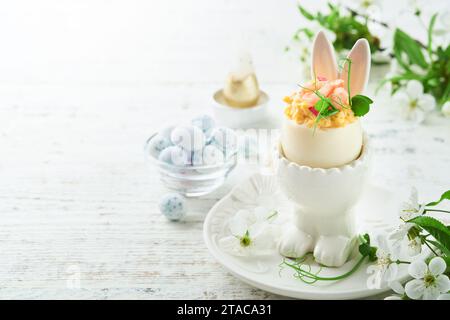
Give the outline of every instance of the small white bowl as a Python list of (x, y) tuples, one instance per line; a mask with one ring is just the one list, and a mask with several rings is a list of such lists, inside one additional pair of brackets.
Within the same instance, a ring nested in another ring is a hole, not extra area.
[(269, 96), (264, 91), (260, 91), (260, 96), (255, 106), (243, 108), (234, 107), (230, 107), (226, 102), (223, 94), (223, 90), (219, 90), (214, 93), (212, 107), (214, 116), (218, 125), (234, 128), (252, 128), (253, 125), (264, 120), (267, 116), (267, 105), (269, 100)]
[(149, 148), (151, 139), (155, 137), (157, 133), (155, 133), (146, 141), (144, 149), (146, 158), (148, 158), (152, 164), (156, 166), (160, 175), (160, 179), (167, 188), (180, 193), (188, 197), (195, 197), (204, 195), (213, 191), (222, 185), (230, 172), (236, 167), (237, 161), (237, 154), (235, 153), (229, 156), (224, 162), (214, 165), (178, 166), (164, 162), (151, 155)]

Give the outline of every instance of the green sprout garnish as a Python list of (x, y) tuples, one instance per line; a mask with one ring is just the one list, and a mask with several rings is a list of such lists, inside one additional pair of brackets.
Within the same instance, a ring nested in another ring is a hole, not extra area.
[[(320, 98), (313, 107), (316, 112), (317, 110), (316, 118), (314, 124), (314, 133), (320, 120), (324, 118), (330, 117), (340, 112), (339, 108), (338, 108), (333, 104), (336, 103), (342, 108), (349, 108), (343, 104), (342, 101), (332, 101), (330, 98), (323, 96), (317, 88), (317, 77), (314, 69), (314, 89), (310, 89), (303, 86), (299, 85), (302, 89), (312, 92)], [(370, 106), (373, 102), (370, 98), (364, 95), (359, 94), (352, 97), (350, 91), (351, 69), (352, 60), (348, 58), (344, 58), (344, 66), (346, 61), (348, 65), (347, 84), (347, 89), (349, 100), (349, 106), (352, 110), (355, 116), (359, 117), (363, 116), (369, 112)]]

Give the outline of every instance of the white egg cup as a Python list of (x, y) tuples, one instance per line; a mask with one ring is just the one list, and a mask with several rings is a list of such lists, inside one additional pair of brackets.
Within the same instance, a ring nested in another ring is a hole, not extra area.
[(261, 90), (259, 98), (255, 106), (242, 108), (227, 106), (223, 92), (223, 90), (219, 90), (214, 93), (212, 105), (213, 112), (216, 122), (220, 125), (232, 128), (252, 128), (260, 122), (265, 120), (267, 117), (268, 104), (269, 98), (268, 94)]
[(316, 261), (321, 264), (332, 267), (342, 266), (350, 256), (356, 239), (355, 218), (355, 213), (352, 209), (359, 199), (366, 183), (368, 172), (370, 151), (367, 136), (363, 136), (363, 146), (360, 156), (350, 163), (340, 167), (325, 169), (299, 165), (288, 160), (284, 155), (280, 143), (276, 151), (277, 175), (280, 188), (284, 194), (293, 203), (292, 221), (286, 225), (279, 246), (279, 252), (284, 256), (296, 258), (303, 257), (307, 252), (312, 252)]

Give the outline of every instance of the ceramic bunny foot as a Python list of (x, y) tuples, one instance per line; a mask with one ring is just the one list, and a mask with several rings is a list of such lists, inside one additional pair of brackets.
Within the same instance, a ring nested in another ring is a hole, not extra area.
[(319, 263), (329, 267), (339, 267), (343, 265), (347, 260), (352, 250), (353, 242), (350, 238), (342, 236), (320, 236), (317, 242), (313, 253), (315, 260)]
[(298, 258), (302, 257), (307, 253), (312, 251), (313, 247), (313, 238), (308, 234), (297, 228), (296, 226), (292, 225), (288, 229), (282, 237), (279, 246), (279, 251), (281, 255), (288, 257), (294, 258)]

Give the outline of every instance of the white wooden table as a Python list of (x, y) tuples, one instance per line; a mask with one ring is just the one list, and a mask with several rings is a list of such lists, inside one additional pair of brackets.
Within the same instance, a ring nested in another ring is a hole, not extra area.
[[(0, 59), (0, 298), (139, 299), (171, 298), (180, 299), (279, 298), (246, 285), (229, 274), (210, 256), (202, 240), (202, 222), (208, 210), (239, 178), (235, 172), (221, 189), (209, 195), (189, 201), (190, 211), (184, 223), (169, 223), (158, 211), (157, 202), (166, 191), (158, 180), (156, 170), (146, 163), (143, 153), (143, 143), (160, 123), (175, 120), (207, 110), (211, 93), (219, 87), (227, 69), (223, 48), (231, 45), (230, 34), (245, 28), (263, 89), (271, 95), (271, 111), (274, 115), (282, 113), (281, 97), (295, 87), (300, 67), (294, 58), (283, 54), (283, 48), (298, 25), (298, 16), (291, 1), (197, 1), (190, 3), (173, 1), (151, 3), (144, 1), (81, 1), (63, 5), (58, 1), (49, 1), (8, 4), (6, 11), (0, 10), (0, 29), (5, 42)], [(415, 184), (425, 199), (435, 198), (450, 183), (450, 126), (448, 120), (438, 119), (416, 128), (401, 123), (392, 115), (390, 102), (380, 97), (364, 123), (375, 148), (373, 182), (404, 190)], [(5, 31), (17, 27), (14, 35)]]

